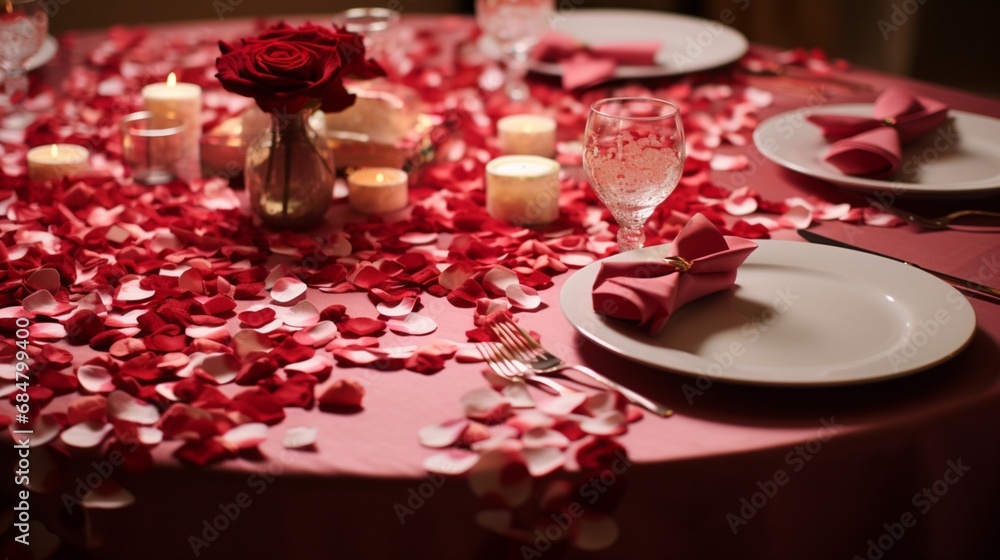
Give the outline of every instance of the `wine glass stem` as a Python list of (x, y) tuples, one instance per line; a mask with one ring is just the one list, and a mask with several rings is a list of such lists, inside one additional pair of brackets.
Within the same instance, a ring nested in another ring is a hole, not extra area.
[(530, 93), (525, 80), (528, 69), (528, 49), (516, 44), (510, 48), (506, 56), (507, 70), (507, 77), (505, 90), (508, 97), (514, 101), (523, 101), (528, 99)]
[(617, 235), (617, 240), (619, 251), (624, 252), (644, 247), (645, 237), (642, 226), (637, 227), (633, 226), (620, 225)]
[(6, 78), (4, 82), (4, 91), (8, 104), (12, 107), (19, 107), (23, 96), (27, 93), (29, 84), (26, 70), (19, 68), (8, 70)]

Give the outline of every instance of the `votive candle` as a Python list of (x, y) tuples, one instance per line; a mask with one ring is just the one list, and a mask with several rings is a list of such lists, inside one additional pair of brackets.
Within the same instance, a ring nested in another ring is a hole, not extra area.
[(526, 114), (505, 116), (497, 121), (497, 129), (500, 151), (505, 154), (514, 154), (535, 155), (545, 157), (550, 157), (554, 155), (556, 150), (556, 123), (554, 119), (542, 115)]
[(195, 84), (178, 82), (174, 73), (170, 73), (166, 82), (149, 84), (141, 90), (144, 108), (153, 114), (151, 126), (155, 128), (165, 128), (168, 121), (179, 120), (183, 123), (184, 129), (182, 147), (184, 156), (179, 167), (182, 177), (189, 180), (200, 175), (200, 151), (202, 96), (202, 88)]
[(408, 174), (400, 169), (385, 167), (370, 167), (356, 170), (347, 177), (349, 193), (349, 203), (352, 208), (360, 212), (371, 214), (389, 213), (403, 209), (408, 203)]
[(558, 218), (559, 206), (559, 187), (558, 174), (561, 166), (555, 161), (545, 157), (526, 155), (507, 155), (493, 159), (486, 165), (486, 210), (493, 218), (522, 226), (547, 224)]
[(87, 168), (89, 159), (89, 151), (81, 146), (70, 144), (50, 144), (33, 148), (28, 151), (26, 156), (29, 178), (34, 181), (60, 180), (65, 177), (74, 175)]

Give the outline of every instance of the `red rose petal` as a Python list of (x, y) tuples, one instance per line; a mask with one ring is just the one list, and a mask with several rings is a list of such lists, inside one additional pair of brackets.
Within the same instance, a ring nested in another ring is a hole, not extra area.
[(237, 316), (240, 321), (247, 326), (253, 328), (258, 328), (270, 322), (275, 319), (276, 313), (274, 309), (267, 307), (254, 311), (244, 311)]
[(364, 317), (357, 317), (344, 320), (337, 323), (337, 327), (341, 333), (359, 336), (368, 336), (383, 331), (386, 327), (386, 323), (380, 320)]
[(340, 378), (334, 381), (323, 393), (320, 397), (319, 401), (321, 408), (325, 410), (354, 409), (361, 409), (365, 392), (364, 387), (357, 380)]

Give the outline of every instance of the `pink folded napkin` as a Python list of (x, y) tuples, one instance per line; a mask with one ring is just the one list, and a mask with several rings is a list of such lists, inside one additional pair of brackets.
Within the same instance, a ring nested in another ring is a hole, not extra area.
[(673, 313), (683, 305), (703, 296), (734, 286), (738, 268), (758, 245), (751, 241), (741, 238), (722, 235), (706, 217), (697, 213), (677, 236), (664, 259), (639, 261), (602, 263), (595, 282), (592, 298), (595, 312), (617, 318), (637, 322), (640, 328), (651, 334), (655, 334), (662, 330)]
[(652, 66), (657, 64), (655, 58), (661, 46), (660, 41), (638, 41), (605, 43), (586, 45), (569, 36), (553, 32), (546, 35), (535, 48), (532, 55), (538, 61), (557, 63), (562, 67), (562, 83), (565, 89), (574, 89), (599, 83), (613, 76), (618, 65)]
[(825, 138), (833, 143), (824, 159), (848, 175), (882, 177), (895, 173), (899, 168), (902, 158), (901, 146), (918, 139), (935, 129), (948, 119), (948, 106), (937, 100), (908, 93), (898, 88), (888, 88), (875, 100), (872, 117), (863, 117), (836, 115), (811, 115), (809, 121), (822, 129)]

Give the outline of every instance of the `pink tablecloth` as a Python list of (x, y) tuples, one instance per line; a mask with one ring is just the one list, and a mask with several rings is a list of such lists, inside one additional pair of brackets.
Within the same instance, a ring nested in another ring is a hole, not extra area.
[[(675, 416), (665, 419), (646, 416), (621, 437), (630, 461), (614, 480), (604, 481), (617, 503), (611, 513), (621, 532), (613, 547), (592, 553), (546, 544), (543, 531), (536, 534), (533, 552), (482, 529), (474, 519), (484, 506), (463, 480), (428, 477), (421, 463), (431, 452), (418, 444), (416, 429), (460, 415), (459, 397), (483, 385), (480, 364), (447, 363), (447, 368), (429, 377), (408, 371), (337, 370), (366, 383), (364, 412), (347, 416), (289, 407), (282, 426), (318, 426), (321, 438), (314, 451), (288, 451), (281, 446), (282, 429), (272, 429), (258, 452), (205, 468), (183, 465), (171, 455), (180, 443), (167, 441), (153, 449), (154, 468), (137, 476), (107, 465), (105, 454), (40, 448), (33, 451), (32, 476), (61, 477), (58, 491), (32, 494), (32, 516), (61, 537), (67, 557), (124, 558), (522, 558), (547, 557), (642, 558), (985, 558), (1000, 552), (995, 536), (1000, 496), (1000, 455), (996, 439), (1000, 431), (1000, 306), (972, 298), (979, 326), (970, 346), (949, 362), (910, 377), (867, 385), (830, 389), (781, 389), (712, 383), (637, 365), (582, 340), (562, 315), (557, 296), (568, 275), (560, 275), (542, 295), (544, 305), (538, 312), (518, 314), (522, 325), (542, 333), (545, 343), (569, 361), (580, 361), (641, 392), (674, 406)], [(861, 226), (831, 222), (817, 228), (819, 232), (984, 283), (998, 284), (1000, 245), (994, 235)], [(753, 147), (728, 147), (724, 152), (749, 156), (752, 165), (745, 171), (712, 171), (717, 184), (738, 186), (746, 180), (769, 199), (811, 195), (829, 201), (865, 205), (862, 197), (782, 169), (764, 160)], [(1000, 102), (941, 87), (855, 70), (849, 78), (879, 89), (894, 83), (945, 101), (956, 109), (1000, 117)], [(133, 506), (113, 510), (65, 508), (66, 499), (94, 477), (112, 477), (136, 497)], [(460, 314), (445, 300), (424, 296), (425, 313), (439, 322), (436, 337), (461, 341), (470, 326), (467, 309)], [(309, 294), (318, 309), (334, 302), (345, 304), (356, 315), (376, 316), (365, 294)], [(936, 214), (954, 206), (999, 207), (996, 197), (975, 201), (916, 202), (910, 206)], [(779, 95), (762, 117), (801, 105), (804, 98)], [(410, 343), (391, 332), (381, 339), (384, 346)], [(94, 354), (85, 347), (74, 349), (80, 362)], [(9, 466), (12, 446), (5, 442), (0, 452)], [(51, 410), (65, 407), (70, 398), (56, 398)], [(32, 534), (41, 542), (43, 529), (36, 525)], [(9, 543), (14, 557), (24, 551)]]

